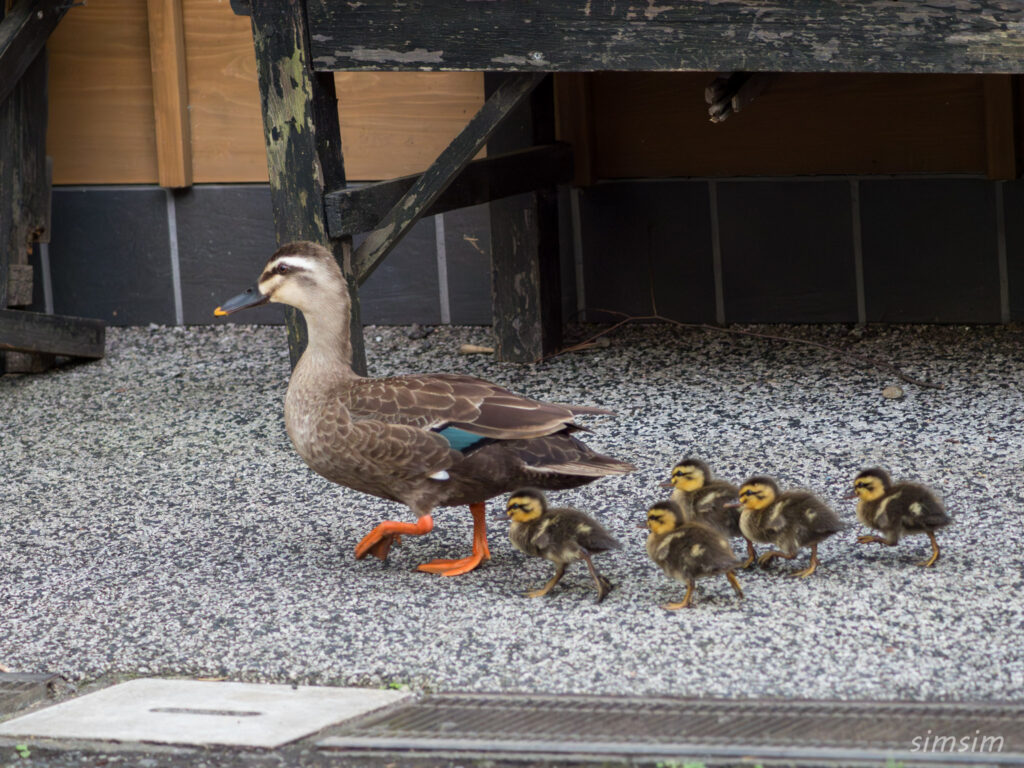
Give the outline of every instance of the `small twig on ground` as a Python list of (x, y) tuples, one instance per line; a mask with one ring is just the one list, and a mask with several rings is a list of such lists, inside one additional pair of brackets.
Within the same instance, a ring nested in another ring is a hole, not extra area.
[(645, 322), (650, 321), (661, 322), (684, 328), (693, 328), (722, 333), (749, 336), (788, 343), (812, 346), (842, 356), (855, 359), (872, 366), (886, 370), (905, 382), (924, 388), (942, 389), (944, 385), (918, 379), (907, 374), (893, 364), (865, 355), (816, 341), (740, 329), (723, 327), (702, 323), (686, 323), (657, 314), (652, 294), (652, 303), (655, 307), (655, 312), (649, 315), (635, 316), (613, 310), (593, 309), (591, 311), (622, 317), (619, 321), (578, 343), (545, 356), (540, 360), (546, 360), (568, 352), (579, 351), (590, 347), (595, 340), (607, 335), (632, 322)]

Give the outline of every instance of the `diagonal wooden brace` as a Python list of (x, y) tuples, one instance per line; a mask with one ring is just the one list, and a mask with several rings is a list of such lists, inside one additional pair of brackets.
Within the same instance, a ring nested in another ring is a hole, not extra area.
[(363, 283), (401, 239), (415, 224), (484, 146), (497, 127), (542, 82), (546, 72), (520, 74), (510, 78), (494, 92), (462, 131), (440, 155), (432, 165), (391, 209), (378, 226), (353, 254), (353, 270), (359, 284)]

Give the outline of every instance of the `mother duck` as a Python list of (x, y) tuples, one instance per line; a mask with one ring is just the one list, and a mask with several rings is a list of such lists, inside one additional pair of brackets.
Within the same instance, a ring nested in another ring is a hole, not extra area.
[(474, 522), (472, 555), (463, 559), (430, 561), (418, 569), (451, 577), (468, 572), (490, 557), (486, 539), (485, 500), (525, 485), (553, 490), (577, 487), (603, 476), (633, 472), (634, 465), (593, 452), (571, 434), (583, 428), (573, 422), (575, 414), (609, 414), (603, 409), (539, 402), (478, 378), (454, 374), (408, 375), (376, 379), (359, 376), (351, 367), (350, 306), (347, 284), (331, 252), (316, 243), (301, 241), (282, 245), (267, 263), (256, 285), (214, 310), (220, 316), (273, 301), (290, 305), (303, 312), (308, 330), (308, 345), (293, 370), (285, 399), (285, 427), (294, 447), (310, 468), (333, 482), (371, 495), (405, 504), (416, 515), (417, 523), (383, 521), (356, 546), (357, 559), (372, 554), (385, 560), (392, 544), (400, 535), (424, 535), (433, 529), (432, 511), (439, 506), (469, 505)]

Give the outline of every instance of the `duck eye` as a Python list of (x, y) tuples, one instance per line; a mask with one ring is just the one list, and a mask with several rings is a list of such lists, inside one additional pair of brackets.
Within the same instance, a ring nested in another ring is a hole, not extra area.
[(290, 267), (284, 263), (279, 263), (273, 270), (275, 274), (281, 275), (285, 275), (290, 271)]

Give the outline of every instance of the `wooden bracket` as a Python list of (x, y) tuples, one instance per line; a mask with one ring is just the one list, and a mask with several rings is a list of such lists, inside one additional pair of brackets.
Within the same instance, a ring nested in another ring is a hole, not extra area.
[(26, 311), (2, 309), (0, 313), (0, 350), (42, 353), (96, 359), (104, 357), (105, 325), (101, 320), (52, 315)]
[(182, 0), (148, 0), (148, 12), (150, 56), (153, 79), (153, 92), (159, 185), (176, 188), (191, 186), (192, 182), (191, 144), (182, 9)]
[[(570, 182), (573, 177), (573, 150), (567, 143), (554, 143), (471, 161), (449, 186), (422, 215), (429, 216), (484, 203), (537, 189)], [(377, 228), (383, 218), (420, 178), (418, 174), (362, 186), (333, 191), (324, 196), (328, 227), (332, 237), (369, 231)]]
[(512, 76), (491, 95), (468, 124), (384, 217), (377, 229), (373, 231), (353, 254), (353, 270), (360, 285), (367, 279), (390, 251), (435, 202), (486, 143), (488, 139), (507, 116), (524, 101), (546, 76), (542, 71)]

